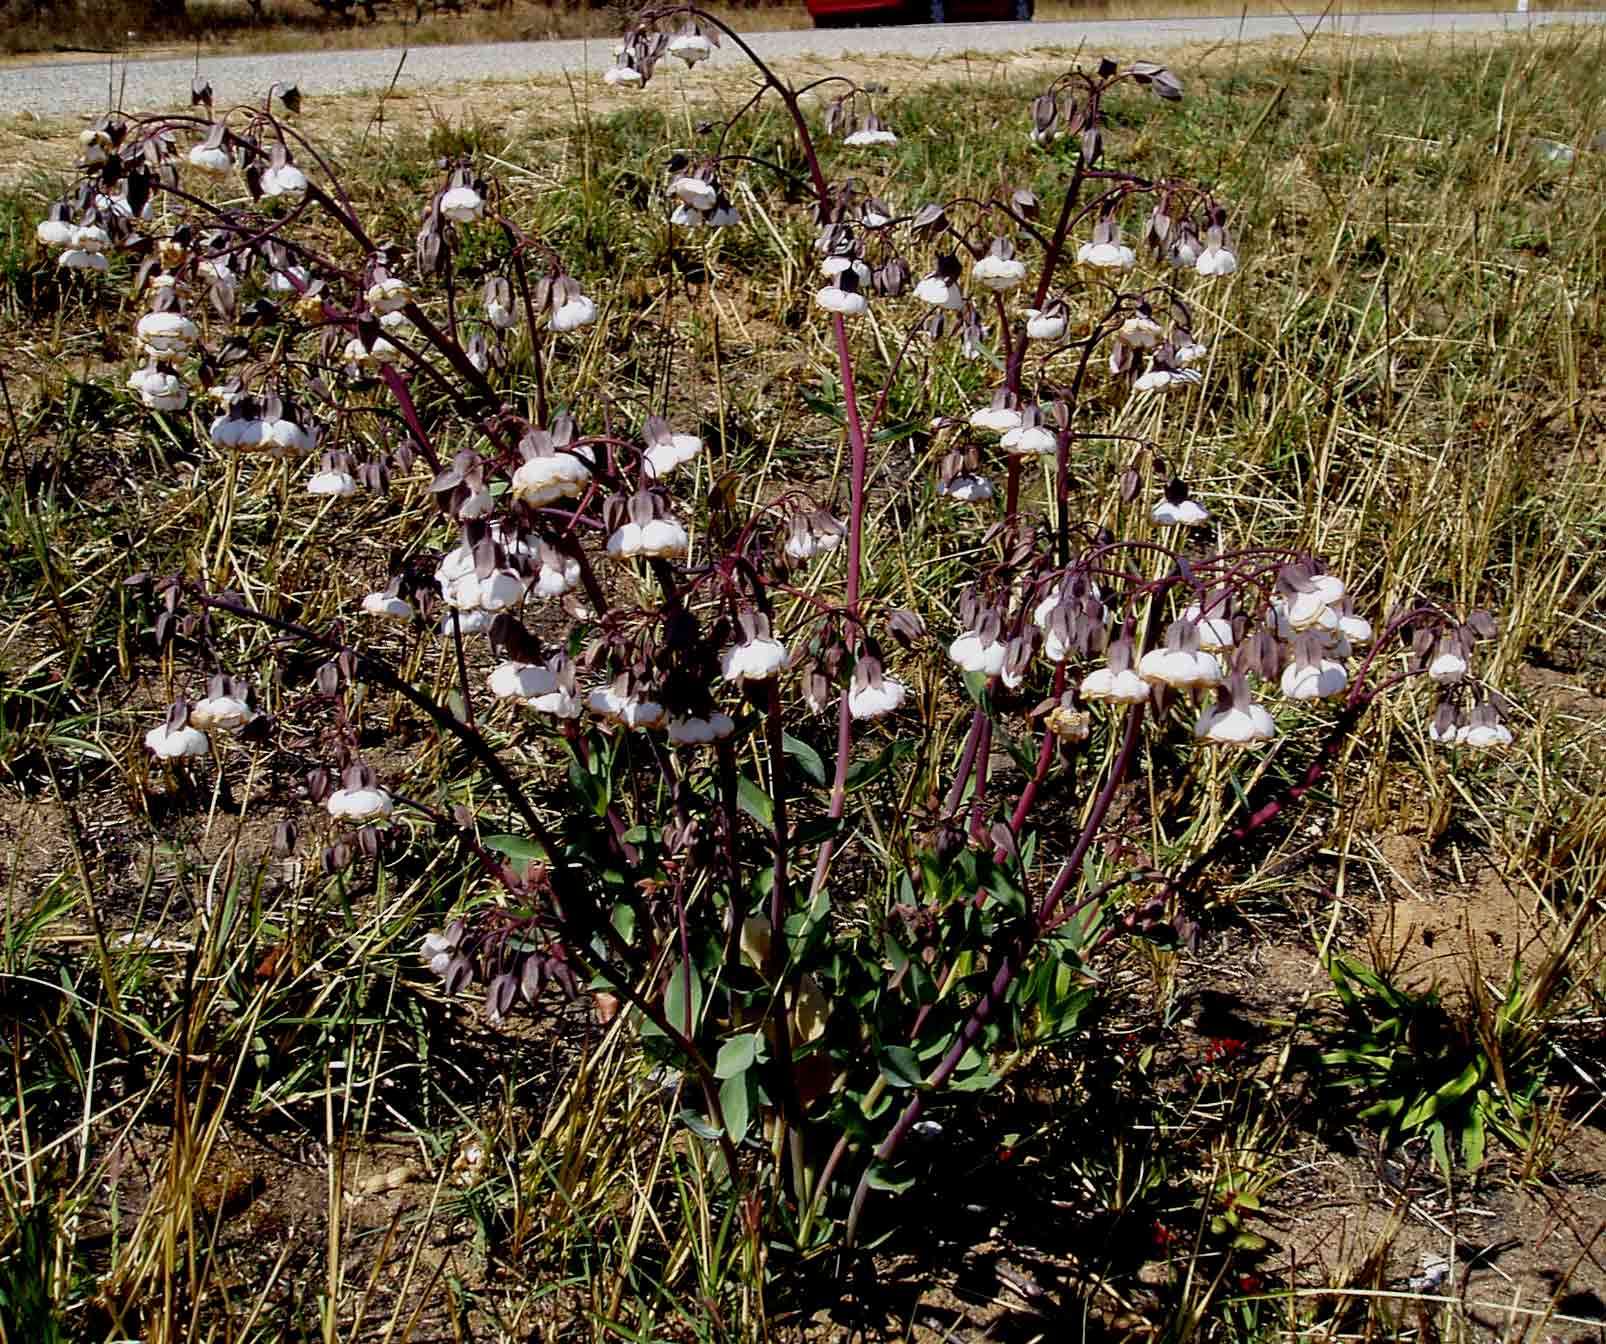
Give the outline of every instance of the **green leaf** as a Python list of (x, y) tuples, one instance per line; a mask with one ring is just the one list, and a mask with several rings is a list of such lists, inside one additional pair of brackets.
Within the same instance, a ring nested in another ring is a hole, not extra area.
[[(683, 1035), (689, 1037), (694, 1034), (699, 1020), (702, 1002), (702, 985), (696, 967), (677, 962), (669, 980), (665, 996), (665, 1015), (672, 1026)], [(687, 1010), (689, 982), (690, 1012), (689, 1017)]]
[(683, 1109), (680, 1113), (679, 1118), (684, 1125), (700, 1138), (711, 1141), (719, 1139), (722, 1131), (717, 1127), (712, 1125), (703, 1117), (693, 1110)]
[(714, 1070), (715, 1076), (722, 1080), (729, 1080), (743, 1073), (753, 1065), (761, 1053), (762, 1036), (755, 1032), (731, 1037), (722, 1043), (717, 1055)]
[(544, 846), (526, 837), (511, 835), (494, 835), (485, 838), (483, 842), (486, 847), (504, 855), (518, 864), (528, 865), (537, 862), (550, 862), (550, 858)]
[(846, 777), (846, 790), (851, 793), (873, 782), (889, 771), (900, 761), (916, 750), (916, 744), (911, 740), (899, 739), (890, 743), (872, 760), (860, 762), (850, 768)]
[(911, 1188), (915, 1182), (915, 1177), (897, 1178), (890, 1175), (889, 1168), (881, 1162), (873, 1162), (866, 1176), (866, 1184), (873, 1189), (895, 1193), (901, 1193)]
[(774, 819), (773, 804), (768, 794), (746, 775), (738, 776), (737, 787), (739, 808), (768, 830), (774, 830)]
[(899, 1088), (919, 1087), (922, 1083), (924, 1076), (914, 1052), (905, 1046), (889, 1046), (884, 1050), (880, 1073), (892, 1087)]
[(726, 1079), (720, 1090), (720, 1106), (725, 1124), (725, 1131), (733, 1143), (740, 1144), (745, 1138), (750, 1124), (751, 1112), (750, 1078), (744, 1073), (740, 1073)]
[(794, 760), (802, 772), (816, 785), (824, 786), (827, 782), (827, 773), (825, 763), (819, 753), (811, 746), (790, 734), (783, 733), (782, 742), (784, 752)]

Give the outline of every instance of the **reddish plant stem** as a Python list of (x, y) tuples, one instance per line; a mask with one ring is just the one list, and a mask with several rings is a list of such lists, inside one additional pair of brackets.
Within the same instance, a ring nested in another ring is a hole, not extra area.
[[(863, 536), (865, 478), (867, 470), (867, 443), (858, 407), (854, 369), (844, 318), (836, 313), (833, 320), (850, 449), (850, 507), (845, 608), (851, 619), (846, 637), (851, 650), (858, 646), (860, 582)], [(849, 706), (850, 688), (844, 688), (839, 703), (837, 756), (828, 809), (830, 819), (840, 819), (845, 811), (846, 782), (851, 752), (851, 714)], [(810, 898), (824, 886), (834, 852), (834, 836), (822, 840)]]

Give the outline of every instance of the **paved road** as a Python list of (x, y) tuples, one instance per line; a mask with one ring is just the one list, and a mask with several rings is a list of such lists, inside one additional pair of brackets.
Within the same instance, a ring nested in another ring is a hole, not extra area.
[[(1602, 23), (1606, 13), (1565, 11), (1534, 14), (1468, 12), (1349, 15), (1321, 20), (1317, 16), (976, 24), (778, 32), (753, 35), (751, 43), (764, 59), (806, 56), (833, 58), (853, 53), (935, 57), (960, 51), (1006, 51), (1048, 45), (1130, 56), (1186, 42), (1301, 36), (1319, 26), (1324, 33), (1387, 36), (1433, 33), (1447, 36), (1520, 31), (1555, 23)], [(109, 82), (119, 86), (127, 109), (156, 110), (187, 99), (195, 59), (187, 57), (110, 63), (107, 58), (18, 66), (0, 70), (0, 115), (27, 110), (40, 117), (94, 115), (106, 108)], [(224, 100), (235, 102), (257, 99), (274, 80), (294, 80), (306, 96), (384, 88), (390, 83), (402, 54), (400, 48), (201, 58), (200, 68)], [(612, 39), (422, 47), (407, 53), (401, 84), (412, 88), (464, 80), (501, 79), (600, 68), (612, 63)], [(734, 61), (740, 56), (722, 54), (715, 59)]]

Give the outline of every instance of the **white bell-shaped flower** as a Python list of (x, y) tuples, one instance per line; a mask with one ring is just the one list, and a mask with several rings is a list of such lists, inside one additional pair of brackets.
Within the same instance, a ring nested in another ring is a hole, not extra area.
[(1044, 310), (1026, 309), (1026, 332), (1029, 339), (1045, 341), (1058, 341), (1064, 337), (1068, 322), (1068, 315), (1062, 306)]
[(1207, 707), (1196, 719), (1193, 730), (1195, 737), (1213, 745), (1232, 748), (1246, 748), (1266, 744), (1277, 736), (1276, 725), (1270, 713), (1262, 706), (1246, 698), (1241, 702), (1235, 699), (1226, 704)]
[(550, 322), (553, 331), (562, 332), (577, 330), (594, 322), (597, 315), (597, 308), (594, 300), (584, 294), (578, 294), (558, 306), (553, 312)]
[(473, 186), (464, 185), (451, 188), (442, 195), (440, 202), (440, 212), (443, 217), (455, 223), (464, 224), (476, 222), (482, 218), (484, 207), (484, 198)]
[(219, 177), (228, 174), (234, 165), (229, 152), (220, 145), (214, 145), (203, 142), (192, 147), (187, 156), (188, 163), (199, 171), (209, 176)]
[(337, 469), (326, 469), (316, 472), (308, 481), (306, 489), (309, 494), (321, 497), (348, 497), (356, 493), (358, 486), (354, 477), (346, 471)]
[(1018, 287), (1026, 279), (1027, 267), (1025, 262), (1013, 257), (1006, 257), (990, 253), (976, 262), (972, 269), (972, 276), (975, 281), (990, 290), (997, 292), (1007, 292)]
[(994, 497), (994, 487), (987, 477), (972, 473), (962, 473), (939, 483), (937, 493), (958, 503), (970, 504), (984, 502)]
[(332, 817), (360, 823), (382, 820), (392, 815), (394, 804), (391, 795), (384, 789), (377, 787), (358, 787), (336, 789), (326, 801), (326, 809)]
[(689, 68), (709, 58), (713, 49), (709, 40), (700, 33), (693, 31), (686, 31), (678, 34), (670, 40), (667, 49), (668, 53), (684, 62)]
[(868, 305), (864, 294), (856, 288), (848, 288), (839, 282), (817, 291), (816, 302), (819, 307), (829, 312), (846, 316), (862, 315), (867, 310)]
[(296, 165), (288, 163), (276, 168), (270, 168), (262, 174), (260, 181), (263, 197), (270, 198), (299, 199), (307, 190), (309, 182), (304, 172)]
[(488, 688), (496, 698), (528, 700), (555, 690), (558, 678), (545, 666), (506, 659), (497, 665), (487, 677)]
[(525, 460), (514, 472), (511, 483), (511, 493), (514, 498), (532, 507), (541, 507), (566, 498), (579, 498), (592, 479), (591, 471), (579, 457), (571, 453), (559, 451), (546, 455), (538, 455)]
[(397, 595), (381, 591), (368, 593), (362, 600), (361, 609), (365, 614), (387, 619), (402, 620), (410, 620), (414, 614), (414, 608), (409, 602)]
[(991, 677), (999, 675), (1003, 670), (1007, 654), (1007, 647), (994, 632), (970, 630), (963, 633), (950, 644), (948, 652), (951, 659), (962, 671)]
[(165, 722), (151, 729), (145, 734), (144, 743), (153, 754), (162, 759), (177, 759), (182, 757), (207, 755), (210, 751), (210, 741), (206, 733), (189, 725), (174, 730)]
[(714, 184), (700, 177), (687, 174), (673, 180), (669, 188), (670, 194), (683, 204), (698, 211), (710, 211), (715, 207), (718, 196), (718, 189)]
[(693, 715), (674, 718), (670, 720), (667, 734), (669, 742), (676, 746), (702, 746), (731, 737), (735, 730), (735, 723), (731, 716), (723, 712), (714, 711), (705, 717)]
[(233, 732), (240, 730), (257, 717), (246, 701), (237, 695), (223, 694), (201, 698), (190, 706), (188, 714), (190, 726), (206, 731), (219, 730)]
[(136, 328), (136, 335), (148, 352), (156, 355), (179, 356), (187, 353), (198, 338), (199, 332), (194, 322), (180, 313), (172, 311), (161, 311), (146, 314), (140, 318)]

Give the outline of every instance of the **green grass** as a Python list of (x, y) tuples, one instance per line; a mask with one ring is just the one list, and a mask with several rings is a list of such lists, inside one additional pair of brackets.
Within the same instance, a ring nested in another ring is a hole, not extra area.
[[(1504, 625), (1497, 679), (1517, 700), (1518, 745), (1506, 758), (1455, 768), (1423, 745), (1424, 698), (1405, 696), (1362, 733), (1348, 773), (1239, 869), (1211, 874), (1207, 959), (1120, 943), (1102, 956), (1097, 997), (1071, 1040), (1024, 1051), (976, 1116), (951, 1112), (911, 1194), (881, 1205), (879, 1259), (789, 1245), (790, 1211), (733, 1198), (721, 1158), (675, 1123), (681, 1102), (643, 1069), (625, 1017), (603, 1026), (583, 998), (548, 1023), (496, 1032), (441, 994), (415, 955), (424, 931), (490, 898), (466, 862), (417, 823), (380, 865), (325, 878), (314, 846), (290, 862), (271, 852), (273, 825), (308, 815), (297, 782), (323, 751), (294, 677), (271, 693), (285, 730), (269, 767), (240, 751), (168, 778), (137, 745), (183, 676), (150, 642), (150, 613), (121, 581), (136, 571), (205, 573), (271, 608), (325, 625), (384, 574), (392, 550), (446, 542), (419, 476), (314, 518), (283, 467), (248, 462), (235, 480), (183, 415), (158, 423), (123, 392), (134, 309), (115, 287), (63, 295), (30, 240), (35, 194), (0, 200), (0, 291), (15, 421), (0, 419), (10, 472), (0, 525), (0, 749), (8, 865), (0, 940), (6, 1075), (0, 1103), (0, 1319), (7, 1339), (795, 1339), (812, 1318), (900, 1338), (926, 1290), (979, 1296), (964, 1248), (994, 1235), (1053, 1287), (1016, 1325), (1029, 1338), (1128, 1328), (1174, 1339), (1251, 1340), (1311, 1331), (1382, 1340), (1413, 1328), (1476, 1337), (1454, 1300), (1412, 1300), (1399, 1252), (1370, 1244), (1295, 1263), (1314, 1170), (1342, 1164), (1386, 1087), (1332, 1085), (1308, 1048), (1345, 1029), (1339, 1004), (1282, 985), (1261, 995), (1229, 973), (1264, 956), (1367, 958), (1371, 840), (1409, 834), (1433, 857), (1444, 901), (1464, 899), (1456, 870), (1499, 871), (1547, 937), (1508, 982), (1485, 946), (1452, 959), (1438, 991), (1491, 1096), (1521, 1094), (1488, 1135), (1481, 1169), (1433, 1177), (1456, 1201), (1513, 1200), (1539, 1179), (1582, 1201), (1588, 1181), (1556, 1158), (1599, 1104), (1606, 812), (1601, 795), (1602, 473), (1606, 153), (1544, 163), (1529, 136), (1586, 145), (1606, 114), (1606, 54), (1597, 35), (1442, 49), (1333, 46), (1291, 57), (1219, 53), (1194, 72), (1181, 108), (1114, 105), (1108, 152), (1122, 167), (1207, 180), (1230, 206), (1245, 266), (1231, 284), (1197, 294), (1212, 352), (1203, 395), (1138, 414), (1235, 538), (1323, 550), (1378, 613), (1416, 594), (1495, 609)], [(750, 499), (843, 485), (832, 354), (812, 315), (812, 240), (773, 176), (752, 174), (744, 228), (670, 249), (650, 196), (670, 152), (696, 148), (698, 112), (651, 101), (519, 138), (487, 123), (332, 148), (375, 235), (409, 240), (438, 155), (473, 151), (510, 165), (520, 218), (553, 241), (611, 313), (553, 376), (557, 405), (602, 381), (630, 420), (672, 382), (710, 445), (709, 475)], [(945, 640), (973, 529), (938, 504), (925, 422), (933, 405), (968, 406), (996, 375), (944, 345), (906, 364), (888, 404), (901, 433), (872, 472), (869, 591), (920, 607)], [(880, 171), (898, 208), (1020, 183), (1048, 194), (1070, 161), (1026, 146), (1028, 86), (981, 77), (880, 99), (903, 139)], [(853, 798), (850, 818), (863, 895), (841, 917), (871, 925), (896, 887), (914, 813), (952, 755), (963, 711), (940, 651), (905, 668), (933, 722), (904, 763)], [(502, 804), (470, 762), (378, 696), (364, 710), (363, 745), (420, 799), (472, 801), (491, 827)], [(1233, 818), (1232, 768), (1196, 766), (1135, 814), (1126, 838), (1163, 867)], [(1400, 1113), (1443, 1084), (1440, 1040), (1352, 1020), (1381, 1076), (1413, 1079)], [(560, 760), (497, 719), (492, 724), (555, 813), (569, 805)], [(1086, 514), (1114, 522), (1121, 452), (1082, 462)], [(227, 628), (231, 670), (266, 684), (275, 651), (258, 631)], [(796, 166), (778, 121), (760, 116), (730, 148)], [(420, 684), (448, 690), (451, 660), (390, 635)], [(874, 386), (898, 332), (876, 316), (865, 368)], [(1211, 1028), (1201, 994), (1245, 990), (1237, 1018)], [(502, 245), (482, 236), (464, 260), (470, 294)], [(1374, 1018), (1429, 1003), (1420, 986), (1368, 1004)], [(1272, 769), (1294, 775), (1314, 746), (1305, 731)], [(1537, 1321), (1588, 1276), (1524, 1304)], [(981, 1338), (976, 1317), (955, 1316), (951, 1339)]]

